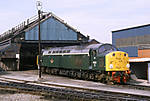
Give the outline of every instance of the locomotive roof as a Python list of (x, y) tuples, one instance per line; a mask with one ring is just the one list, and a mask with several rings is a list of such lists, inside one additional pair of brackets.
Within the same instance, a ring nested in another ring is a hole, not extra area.
[[(41, 50), (43, 51), (43, 55), (58, 54), (63, 54), (61, 53), (65, 54), (63, 53), (68, 54), (80, 54), (78, 53), (83, 54), (89, 54), (89, 50), (92, 49), (97, 49), (101, 46), (106, 44), (93, 44), (89, 45), (84, 45), (72, 46), (58, 47), (57, 47), (46, 49)], [(109, 45), (111, 45), (110, 43)]]

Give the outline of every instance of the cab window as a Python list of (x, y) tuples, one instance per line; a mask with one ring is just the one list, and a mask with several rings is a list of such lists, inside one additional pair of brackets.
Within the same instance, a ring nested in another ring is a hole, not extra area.
[(113, 51), (118, 51), (116, 50), (118, 49), (113, 46), (108, 44), (106, 45), (102, 45), (99, 49), (99, 54), (107, 55), (105, 54), (109, 53)]
[(93, 56), (96, 56), (97, 55), (96, 50), (93, 50)]

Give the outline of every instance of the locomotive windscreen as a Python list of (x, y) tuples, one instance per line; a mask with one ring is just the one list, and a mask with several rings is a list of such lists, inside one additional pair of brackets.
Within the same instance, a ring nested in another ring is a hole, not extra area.
[(100, 55), (101, 54), (105, 55), (113, 51), (117, 51), (117, 48), (109, 44), (105, 44), (101, 46), (98, 51)]

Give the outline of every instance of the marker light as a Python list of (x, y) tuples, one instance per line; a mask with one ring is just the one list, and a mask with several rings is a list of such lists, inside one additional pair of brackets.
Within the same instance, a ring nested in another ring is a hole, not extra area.
[(109, 68), (110, 67), (111, 70), (113, 68), (113, 64), (110, 64)]
[(130, 64), (127, 64), (126, 67), (129, 68), (130, 66)]
[(125, 53), (124, 56), (127, 56)]
[(115, 53), (113, 53), (113, 56), (115, 56)]

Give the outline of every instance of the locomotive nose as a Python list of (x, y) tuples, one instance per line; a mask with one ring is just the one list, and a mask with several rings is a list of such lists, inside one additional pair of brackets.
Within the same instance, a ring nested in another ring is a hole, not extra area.
[(130, 64), (129, 66), (129, 61), (128, 54), (124, 52), (118, 51), (114, 52), (112, 52), (106, 55), (105, 58), (106, 71), (124, 71), (129, 70)]

